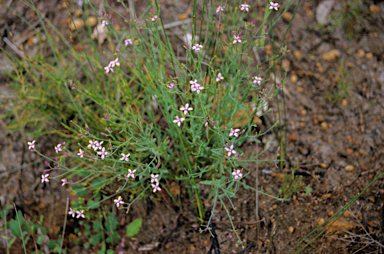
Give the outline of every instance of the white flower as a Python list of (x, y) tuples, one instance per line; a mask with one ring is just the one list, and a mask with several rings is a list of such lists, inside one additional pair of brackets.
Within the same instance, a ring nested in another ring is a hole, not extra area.
[(176, 120), (173, 120), (174, 123), (178, 123), (176, 124), (180, 127), (181, 126), (181, 122), (185, 120), (185, 118), (180, 118), (177, 116), (176, 115)]
[(152, 21), (156, 21), (158, 17), (156, 14), (152, 19)]
[(185, 115), (189, 112), (187, 111), (192, 111), (193, 109), (191, 106), (190, 108), (188, 103), (184, 106), (186, 107), (181, 107), (180, 110), (185, 112), (184, 113)]
[(28, 142), (29, 149), (28, 147), (29, 151), (30, 150), (35, 148), (35, 140), (31, 141), (33, 142)]
[(123, 42), (125, 42), (125, 46), (132, 45), (133, 45), (132, 39), (127, 39)]
[(219, 11), (224, 11), (225, 5), (224, 7), (218, 6), (220, 7), (217, 7), (216, 13), (221, 12)]
[(84, 152), (82, 149), (79, 149), (79, 153), (76, 154), (81, 157), (82, 158), (83, 158)]
[(234, 39), (233, 44), (239, 43), (239, 44), (243, 41), (240, 39), (240, 35), (236, 36), (237, 35), (234, 35)]
[(232, 172), (233, 177), (234, 175), (235, 180), (237, 180), (241, 178), (242, 178), (243, 175), (240, 170), (239, 170)]
[(202, 45), (196, 44), (195, 44), (196, 45), (192, 47), (192, 50), (196, 50), (194, 51), (198, 52), (204, 47)]
[(228, 152), (228, 156), (231, 156), (232, 152), (234, 154), (236, 154), (236, 152), (233, 148), (233, 145), (231, 145), (230, 148), (225, 147), (227, 148), (224, 149)]
[(269, 9), (275, 9), (273, 10), (278, 11), (278, 6), (279, 8), (278, 3), (270, 2), (270, 6)]
[(225, 78), (220, 74), (222, 73), (218, 73), (218, 75), (216, 79), (216, 82), (219, 82)]
[(128, 162), (129, 161), (128, 157), (130, 156), (130, 153), (126, 154), (126, 155), (123, 153), (121, 154), (122, 158), (120, 158), (120, 160), (124, 160)]
[(121, 196), (118, 197), (118, 198), (114, 200), (115, 205), (116, 203), (117, 208), (119, 208), (119, 206), (124, 204), (124, 201), (123, 201)]
[(59, 151), (62, 151), (61, 144), (57, 144), (59, 145), (55, 146), (56, 153), (58, 154)]
[(249, 12), (249, 9), (250, 5), (246, 4), (241, 4), (241, 9), (239, 10), (243, 11), (246, 10), (244, 11)]
[(233, 134), (233, 136), (238, 137), (239, 136), (237, 132), (241, 131), (239, 130), (241, 129), (235, 129), (235, 131), (232, 127), (229, 135), (230, 138)]
[(259, 83), (257, 84), (261, 85), (262, 78), (255, 76), (253, 82), (254, 84)]

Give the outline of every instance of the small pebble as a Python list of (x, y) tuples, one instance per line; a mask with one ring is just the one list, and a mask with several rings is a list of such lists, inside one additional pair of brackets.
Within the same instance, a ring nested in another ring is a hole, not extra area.
[(350, 165), (348, 165), (345, 167), (345, 171), (350, 172), (352, 172), (354, 170), (354, 166)]
[(83, 20), (81, 19), (74, 19), (73, 22), (72, 21), (69, 25), (69, 27), (73, 32), (75, 29), (79, 29), (83, 27), (84, 27), (85, 24)]
[(321, 124), (321, 128), (324, 130), (327, 130), (328, 126), (326, 122), (322, 122)]
[(327, 168), (327, 164), (325, 163), (321, 163), (320, 166), (321, 168), (326, 169)]
[(92, 16), (89, 16), (87, 19), (87, 25), (92, 27), (96, 25), (97, 24), (97, 20), (96, 17)]
[(373, 204), (375, 202), (375, 198), (371, 196), (368, 198)]
[(283, 15), (283, 17), (286, 21), (290, 21), (292, 17), (292, 14), (289, 12), (285, 12)]
[(318, 225), (322, 225), (325, 221), (323, 218), (319, 218), (317, 221), (317, 223)]
[(299, 51), (294, 51), (294, 57), (297, 58), (295, 59), (300, 61), (303, 57), (302, 53)]
[(283, 59), (282, 62), (282, 67), (285, 71), (285, 69), (289, 69), (289, 68), (291, 64), (289, 60), (285, 59)]
[(370, 5), (370, 7), (369, 8), (372, 14), (377, 14), (381, 12), (381, 8), (379, 6), (375, 5)]
[(79, 17), (82, 15), (83, 11), (81, 9), (77, 9), (75, 12), (75, 14), (78, 18)]
[(290, 76), (292, 77), (290, 79), (291, 83), (296, 83), (298, 80), (298, 76), (294, 74)]
[(342, 99), (341, 104), (343, 107), (347, 107), (348, 105), (348, 103), (346, 99)]
[(336, 59), (336, 58), (340, 56), (340, 54), (341, 54), (339, 50), (333, 49), (335, 50), (332, 50), (321, 55), (322, 58), (327, 61), (332, 61)]
[(195, 251), (196, 249), (197, 248), (193, 245), (190, 245), (190, 249), (191, 251)]
[(373, 59), (373, 54), (370, 52), (366, 54), (365, 57), (369, 60)]
[(326, 214), (330, 217), (332, 217), (334, 215), (334, 211), (332, 210), (330, 211)]
[(290, 226), (288, 230), (289, 230), (290, 233), (293, 233), (295, 229), (293, 228), (295, 227)]
[(363, 58), (365, 55), (365, 51), (361, 49), (360, 48), (357, 52), (357, 56), (360, 58)]
[(181, 13), (183, 14), (179, 14), (178, 17), (179, 20), (185, 20), (189, 18), (188, 14), (186, 13)]
[(353, 149), (347, 148), (349, 149), (346, 149), (347, 154), (349, 155), (353, 153)]
[(297, 87), (296, 90), (297, 92), (301, 93), (305, 90), (301, 87)]
[(297, 136), (294, 134), (292, 134), (288, 136), (288, 138), (290, 141), (294, 141), (297, 140)]
[(300, 122), (300, 127), (304, 127), (305, 125), (305, 123), (304, 122)]

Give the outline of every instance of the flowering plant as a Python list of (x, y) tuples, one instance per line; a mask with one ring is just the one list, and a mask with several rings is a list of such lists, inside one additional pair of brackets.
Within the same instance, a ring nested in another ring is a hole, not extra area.
[[(104, 52), (109, 59), (98, 62), (90, 54), (87, 59), (90, 69), (83, 68), (86, 85), (76, 77), (79, 73), (64, 77), (59, 89), (65, 90), (76, 111), (76, 120), (64, 125), (72, 133), (71, 138), (77, 143), (59, 144), (54, 147), (57, 157), (53, 159), (40, 154), (36, 148), (35, 140), (28, 143), (30, 150), (46, 157), (49, 173), (42, 173), (41, 183), (47, 184), (59, 177), (63, 185), (79, 192), (93, 193), (92, 199), (98, 201), (113, 199), (117, 209), (129, 209), (135, 201), (145, 196), (161, 198), (158, 193), (167, 193), (180, 206), (169, 187), (169, 183), (178, 181), (183, 183), (178, 195), (188, 196), (202, 221), (209, 221), (204, 224), (207, 228), (213, 217), (206, 218), (203, 200), (211, 200), (215, 209), (216, 200), (234, 199), (239, 188), (251, 189), (269, 195), (261, 190), (253, 188), (248, 177), (249, 172), (243, 168), (246, 164), (258, 162), (258, 155), (245, 156), (243, 143), (249, 139), (258, 141), (262, 134), (256, 131), (260, 116), (269, 110), (263, 110), (265, 103), (280, 91), (275, 84), (267, 80), (274, 68), (260, 64), (254, 65), (254, 60), (246, 55), (258, 50), (252, 47), (262, 45), (268, 35), (266, 31), (266, 21), (274, 15), (270, 8), (265, 8), (264, 20), (259, 25), (247, 23), (240, 19), (236, 23), (235, 32), (217, 30), (210, 22), (204, 33), (197, 37), (195, 23), (189, 47), (184, 47), (184, 58), (178, 57), (173, 49), (175, 47), (166, 33), (160, 8), (156, 5), (156, 15), (151, 11), (146, 20), (126, 19), (126, 31), (117, 31), (107, 15), (99, 15), (99, 22), (105, 31), (112, 50)], [(257, 15), (249, 13), (251, 5), (241, 4), (241, 11), (208, 4), (206, 11), (209, 19), (227, 23), (229, 15)], [(88, 216), (87, 211), (93, 207), (84, 202), (74, 208), (70, 207), (69, 214), (81, 218)], [(76, 175), (85, 179), (73, 184), (66, 180)], [(280, 60), (282, 55), (266, 56), (265, 62)], [(210, 186), (210, 195), (202, 195), (202, 190), (206, 185)], [(217, 40), (213, 47), (209, 41), (212, 36)], [(106, 2), (102, 4), (106, 10), (112, 9)], [(95, 89), (90, 89), (89, 83), (96, 84)], [(63, 63), (57, 62), (58, 68)], [(89, 108), (94, 106), (94, 112)]]

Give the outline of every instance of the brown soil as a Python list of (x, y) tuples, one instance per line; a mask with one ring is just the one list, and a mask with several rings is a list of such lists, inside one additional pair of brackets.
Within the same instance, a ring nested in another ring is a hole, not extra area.
[[(296, 167), (301, 174), (303, 185), (313, 189), (308, 196), (302, 187), (289, 201), (280, 202), (259, 194), (257, 200), (254, 191), (240, 189), (237, 199), (233, 200), (237, 210), (229, 210), (239, 234), (246, 241), (244, 246), (249, 247), (245, 253), (288, 253), (294, 245), (359, 193), (383, 171), (384, 157), (384, 64), (384, 43), (383, 22), (384, 4), (377, 1), (367, 1), (362, 16), (365, 25), (363, 29), (358, 29), (352, 40), (347, 38), (345, 29), (340, 27), (330, 33), (317, 27), (315, 10), (320, 1), (310, 0), (301, 3), (287, 36), (286, 44), (290, 52), (283, 58), (289, 61), (287, 83), (284, 87), (287, 113), (287, 119), (283, 122), (288, 132), (286, 169)], [(123, 253), (139, 253), (140, 248), (147, 248), (146, 253), (207, 253), (214, 241), (210, 233), (198, 233), (195, 214), (187, 198), (178, 209), (169, 199), (165, 198), (160, 202), (141, 200), (127, 213), (117, 210), (119, 241), (124, 243), (124, 247), (109, 246)], [(52, 231), (48, 236), (51, 240), (58, 238), (52, 232), (64, 224), (66, 198), (75, 199), (57, 182), (41, 185), (40, 177), (45, 165), (43, 160), (27, 150), (26, 142), (31, 139), (22, 133), (8, 135), (0, 132), (0, 207), (14, 203), (29, 218), (35, 221), (43, 215), (43, 226)], [(302, 251), (303, 253), (351, 253), (382, 253), (384, 240), (383, 179), (379, 180), (368, 189), (334, 225)], [(25, 48), (25, 52), (31, 55), (38, 49), (30, 38), (36, 35), (13, 12), (7, 12), (3, 2), (0, 8), (0, 32), (3, 42), (5, 37), (12, 41), (7, 30), (12, 31), (15, 40)], [(245, 178), (249, 185), (255, 186), (258, 177), (258, 188), (278, 196), (284, 174), (271, 174), (267, 171), (275, 167), (274, 163), (249, 164), (244, 170), (250, 174)], [(217, 209), (213, 216), (213, 227), (217, 236), (220, 253), (239, 253), (243, 249), (236, 246), (236, 240), (224, 209)], [(67, 35), (67, 12), (63, 1), (38, 1), (37, 8)], [(260, 159), (270, 159), (274, 157), (278, 146), (274, 138), (278, 133), (274, 131), (265, 136), (258, 146), (250, 141), (240, 147), (247, 157), (252, 153), (263, 150), (270, 140), (270, 146)], [(329, 92), (335, 91), (341, 75), (340, 64), (342, 58), (345, 64), (346, 80), (352, 83), (349, 93), (343, 102), (331, 102), (326, 98)], [(65, 244), (68, 248), (68, 253), (97, 253), (73, 244), (75, 227), (80, 227), (77, 221), (68, 217)], [(11, 1), (11, 5), (17, 13), (32, 23), (38, 20), (35, 14), (19, 1)], [(143, 217), (143, 226), (136, 238), (127, 237), (125, 231), (128, 224), (138, 217)], [(42, 138), (37, 146), (44, 154), (53, 156), (54, 141)], [(281, 19), (275, 27), (276, 42), (280, 42), (288, 25), (287, 20)], [(14, 92), (6, 86), (8, 79), (0, 72), (1, 83), (0, 88), (3, 96)], [(271, 102), (273, 110), (266, 117), (271, 121), (276, 122), (277, 105), (275, 100)], [(324, 54), (335, 49), (339, 51), (339, 56), (332, 60), (325, 60)], [(1, 70), (11, 71), (4, 54), (0, 53)], [(24, 253), (19, 239), (12, 246), (11, 253)], [(161, 7), (165, 14), (173, 5), (173, 1), (164, 0)], [(188, 14), (189, 4), (183, 2), (175, 9)], [(367, 7), (376, 3), (382, 10), (375, 15)], [(177, 20), (177, 15), (165, 15), (164, 24)], [(322, 228), (299, 245), (299, 249), (321, 232)], [(5, 240), (0, 237), (0, 253), (5, 253)], [(137, 2), (136, 11), (140, 12), (145, 7), (144, 3)], [(16, 53), (9, 46), (1, 44), (9, 54)], [(31, 240), (27, 247), (28, 253), (32, 253), (34, 247)], [(207, 196), (207, 190), (200, 186), (203, 198)], [(340, 9), (342, 4), (338, 2), (333, 9)], [(2, 126), (7, 124), (6, 120), (2, 120)], [(105, 202), (110, 208), (113, 203)], [(369, 242), (363, 236), (372, 238)], [(10, 212), (8, 219), (15, 215)], [(265, 54), (263, 48), (259, 54)], [(0, 233), (5, 236), (3, 228)], [(211, 207), (207, 202), (206, 209)]]

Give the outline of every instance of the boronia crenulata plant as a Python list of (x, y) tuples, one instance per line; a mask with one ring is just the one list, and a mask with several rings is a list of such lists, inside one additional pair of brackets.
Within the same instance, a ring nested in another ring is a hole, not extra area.
[[(92, 13), (97, 16), (97, 27), (92, 31), (91, 26), (75, 27), (80, 24), (70, 13), (70, 25), (74, 26), (69, 42), (37, 10), (32, 1), (28, 4), (38, 15), (50, 49), (53, 53), (53, 60), (38, 56), (12, 60), (17, 74), (8, 74), (21, 88), (26, 103), (32, 99), (29, 110), (35, 110), (43, 103), (52, 103), (43, 119), (61, 121), (67, 131), (60, 134), (68, 139), (54, 147), (57, 156), (53, 158), (46, 157), (34, 148), (39, 141), (28, 141), (29, 150), (45, 157), (48, 168), (42, 173), (41, 182), (60, 181), (65, 188), (69, 188), (82, 196), (92, 194), (92, 198), (71, 206), (67, 214), (79, 218), (91, 218), (90, 210), (106, 200), (113, 199), (117, 209), (129, 209), (136, 200), (146, 197), (161, 199), (164, 193), (170, 196), (175, 204), (180, 205), (180, 197), (175, 196), (169, 185), (176, 180), (183, 186), (198, 216), (201, 230), (208, 229), (213, 217), (205, 218), (205, 210), (202, 199), (209, 200), (212, 208), (211, 214), (220, 206), (226, 209), (230, 222), (229, 209), (224, 203), (234, 199), (239, 188), (249, 189), (273, 197), (262, 190), (253, 188), (253, 182), (247, 179), (247, 173), (242, 169), (245, 164), (261, 162), (259, 153), (245, 157), (241, 145), (248, 139), (258, 142), (263, 133), (256, 131), (260, 116), (270, 110), (269, 101), (277, 97), (279, 92), (283, 94), (284, 77), (277, 79), (276, 67), (286, 50), (283, 46), (284, 39), (275, 47), (274, 25), (291, 5), (296, 4), (295, 12), (300, 1), (245, 3), (216, 2), (205, 0), (199, 8), (197, 0), (193, 1), (192, 19), (176, 22), (183, 34), (179, 35), (166, 31), (171, 25), (164, 24), (157, 0), (148, 2), (148, 8), (142, 13), (135, 13), (133, 6), (126, 6), (122, 0), (118, 2), (129, 12), (129, 17), (124, 17), (104, 1), (96, 8), (87, 1), (84, 2), (85, 15)], [(280, 147), (272, 161), (276, 163), (285, 159), (279, 154), (285, 145), (279, 139)], [(272, 44), (273, 54), (258, 55), (266, 44)], [(125, 26), (120, 30), (114, 25), (118, 19), (124, 20)], [(201, 196), (202, 188), (210, 188), (209, 196)], [(55, 37), (48, 32), (48, 28), (60, 35)], [(240, 245), (242, 240), (232, 224)], [(281, 122), (281, 115), (279, 110), (280, 120), (268, 128), (272, 128)], [(61, 38), (64, 43), (58, 44), (56, 38)], [(72, 3), (67, 3), (68, 10), (73, 8)]]

